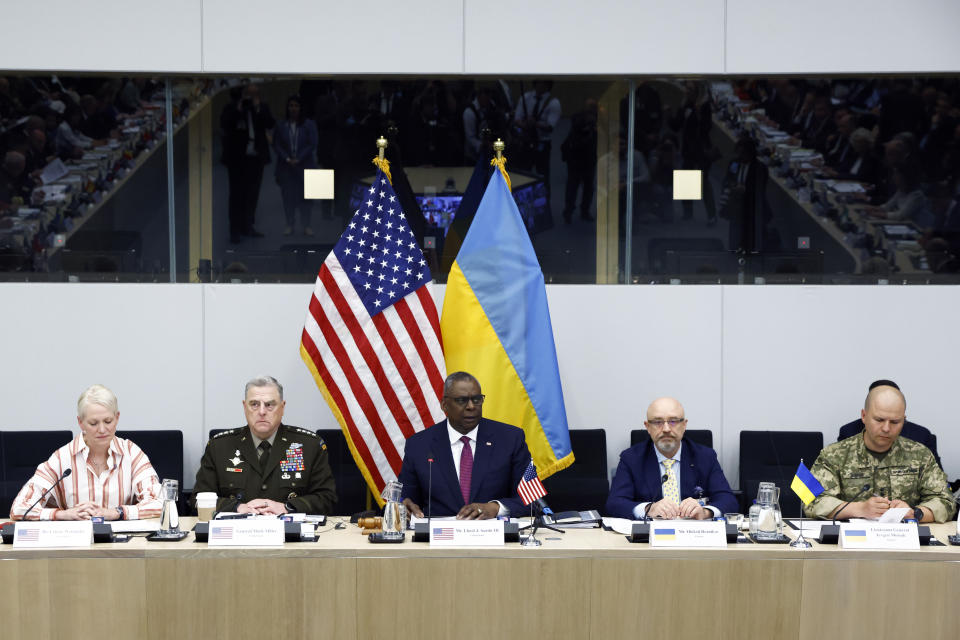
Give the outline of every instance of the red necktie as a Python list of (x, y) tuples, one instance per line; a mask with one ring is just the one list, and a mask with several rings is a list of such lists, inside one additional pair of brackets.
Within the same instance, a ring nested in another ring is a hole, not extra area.
[(460, 460), (460, 482), (462, 495), (465, 503), (470, 502), (470, 493), (472, 476), (473, 458), (473, 454), (470, 445), (470, 439), (466, 436), (462, 436), (460, 439), (463, 444)]

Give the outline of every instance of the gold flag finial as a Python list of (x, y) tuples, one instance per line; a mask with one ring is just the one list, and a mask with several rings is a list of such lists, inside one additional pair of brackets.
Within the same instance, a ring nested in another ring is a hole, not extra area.
[(503, 151), (505, 150), (505, 143), (499, 138), (492, 144), (496, 155), (491, 161), (491, 165), (497, 167), (502, 174), (506, 182), (508, 189), (512, 190), (510, 178), (505, 169), (506, 159), (503, 155)]
[(385, 159), (385, 150), (388, 145), (388, 140), (383, 136), (379, 136), (376, 141), (376, 145), (378, 149), (378, 156), (373, 159), (373, 164), (383, 171), (389, 181), (392, 185), (392, 179), (389, 166), (389, 161)]

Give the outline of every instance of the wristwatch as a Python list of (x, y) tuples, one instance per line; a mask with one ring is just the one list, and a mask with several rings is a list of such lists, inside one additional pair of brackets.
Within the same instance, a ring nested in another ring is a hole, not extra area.
[(119, 520), (123, 520), (125, 519), (125, 515), (124, 511), (122, 507), (118, 506), (116, 509), (118, 513), (118, 518)]
[(920, 507), (916, 507), (913, 509), (914, 517), (918, 523), (923, 519), (924, 513), (923, 515), (923, 511)]

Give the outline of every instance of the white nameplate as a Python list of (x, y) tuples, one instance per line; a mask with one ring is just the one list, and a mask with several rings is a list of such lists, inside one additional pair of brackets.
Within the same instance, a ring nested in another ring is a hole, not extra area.
[(919, 543), (918, 532), (916, 523), (904, 523), (888, 524), (872, 522), (858, 522), (854, 523), (841, 523), (840, 540), (840, 546), (845, 549), (919, 549)]
[(655, 521), (650, 524), (650, 547), (727, 547), (725, 522), (706, 520), (666, 520), (664, 521)]
[(282, 520), (248, 519), (238, 519), (236, 520), (214, 520), (209, 523), (208, 534), (208, 546), (283, 546), (285, 539), (285, 524)]
[(430, 523), (430, 545), (445, 546), (504, 546), (504, 521), (491, 519), (489, 520), (454, 520), (434, 521)]
[(14, 547), (27, 548), (69, 548), (89, 547), (93, 541), (93, 521), (86, 521), (20, 521), (15, 524), (14, 541)]

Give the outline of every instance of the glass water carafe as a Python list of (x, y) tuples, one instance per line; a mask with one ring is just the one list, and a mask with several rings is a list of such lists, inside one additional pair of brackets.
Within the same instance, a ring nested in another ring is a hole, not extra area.
[(174, 479), (164, 479), (162, 483), (161, 498), (163, 502), (160, 529), (161, 532), (179, 532), (179, 519), (177, 506), (178, 490), (178, 481)]
[(390, 481), (385, 487), (381, 495), (385, 502), (382, 524), (383, 538), (400, 538), (404, 537), (407, 515), (405, 506), (401, 503), (402, 484), (395, 481)]
[(780, 489), (771, 482), (760, 482), (759, 487), (757, 501), (758, 506), (756, 535), (757, 539), (766, 540), (780, 539), (782, 533), (782, 520), (779, 502)]

